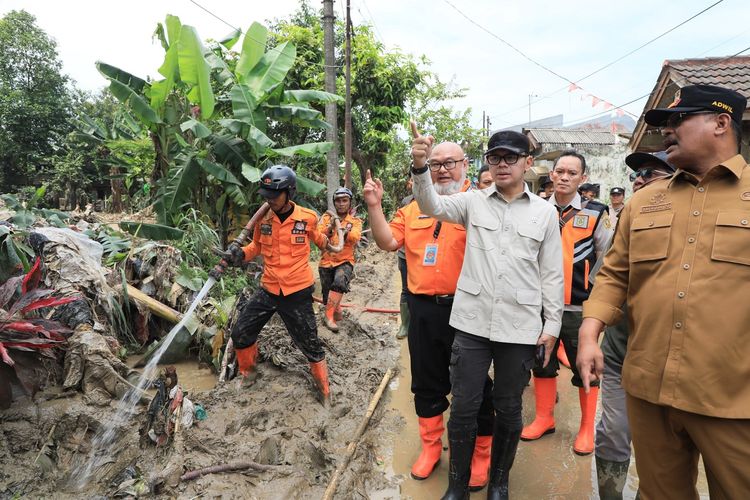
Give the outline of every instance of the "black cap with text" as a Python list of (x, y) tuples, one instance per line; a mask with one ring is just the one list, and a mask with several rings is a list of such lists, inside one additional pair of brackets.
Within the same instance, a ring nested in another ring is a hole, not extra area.
[(741, 124), (743, 114), (746, 108), (747, 100), (744, 96), (733, 90), (721, 87), (708, 85), (689, 85), (678, 90), (675, 94), (673, 102), (666, 108), (658, 108), (647, 111), (645, 115), (645, 122), (653, 126), (662, 126), (673, 113), (689, 113), (701, 111), (709, 111), (729, 114), (736, 123)]

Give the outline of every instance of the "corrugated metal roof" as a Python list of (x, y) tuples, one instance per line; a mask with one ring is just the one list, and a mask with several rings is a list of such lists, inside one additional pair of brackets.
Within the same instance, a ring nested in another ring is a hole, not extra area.
[(668, 60), (664, 63), (681, 76), (690, 84), (698, 84), (715, 85), (734, 89), (746, 97), (750, 97), (750, 56), (736, 56), (727, 58), (708, 58), (696, 59)]
[(558, 128), (552, 129), (528, 129), (527, 131), (537, 143), (542, 144), (581, 145), (608, 145), (616, 143), (616, 135), (606, 131), (597, 131), (578, 129), (562, 129)]

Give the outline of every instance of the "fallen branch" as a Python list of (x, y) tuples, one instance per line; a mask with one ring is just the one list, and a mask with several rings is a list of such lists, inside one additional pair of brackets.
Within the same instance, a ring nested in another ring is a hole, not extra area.
[(207, 474), (237, 471), (249, 469), (260, 471), (274, 471), (284, 469), (284, 466), (270, 465), (262, 464), (251, 461), (235, 461), (229, 463), (216, 465), (190, 471), (184, 474), (180, 478), (181, 481), (193, 480)]
[(385, 389), (393, 374), (393, 370), (389, 368), (384, 375), (378, 388), (372, 398), (368, 407), (367, 411), (347, 449), (344, 459), (334, 472), (329, 483), (322, 500), (328, 500), (332, 499), (342, 474), (348, 465), (370, 420)]

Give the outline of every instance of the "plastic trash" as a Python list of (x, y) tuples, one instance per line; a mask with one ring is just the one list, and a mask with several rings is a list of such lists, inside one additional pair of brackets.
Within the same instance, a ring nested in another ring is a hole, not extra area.
[(194, 412), (196, 420), (201, 421), (203, 421), (207, 419), (207, 414), (206, 410), (202, 407), (202, 405), (196, 403), (195, 405), (194, 403)]

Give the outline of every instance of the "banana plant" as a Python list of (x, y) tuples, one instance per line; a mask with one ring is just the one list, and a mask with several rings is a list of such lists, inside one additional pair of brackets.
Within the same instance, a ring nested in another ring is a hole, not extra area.
[[(222, 233), (226, 234), (224, 222), (231, 207), (246, 211), (250, 206), (252, 193), (256, 190), (261, 171), (267, 166), (295, 156), (319, 156), (328, 152), (333, 144), (324, 142), (293, 145), (279, 145), (268, 133), (270, 122), (286, 123), (305, 128), (324, 128), (328, 126), (319, 110), (313, 105), (342, 101), (339, 96), (320, 91), (284, 89), (284, 81), (296, 58), (296, 47), (288, 41), (269, 48), (267, 28), (254, 22), (243, 36), (239, 56), (230, 51), (240, 41), (240, 34), (236, 32), (206, 47), (201, 41), (195, 28), (182, 24), (176, 16), (168, 15), (164, 23), (159, 23), (154, 34), (165, 51), (164, 61), (157, 71), (164, 78), (150, 82), (102, 62), (96, 63), (100, 73), (109, 80), (112, 93), (150, 133), (155, 146), (156, 162), (152, 179), (157, 187), (155, 207), (160, 224), (174, 225), (175, 215), (191, 205), (220, 223)], [(301, 179), (300, 192), (313, 196), (320, 194), (326, 187), (310, 179)]]

